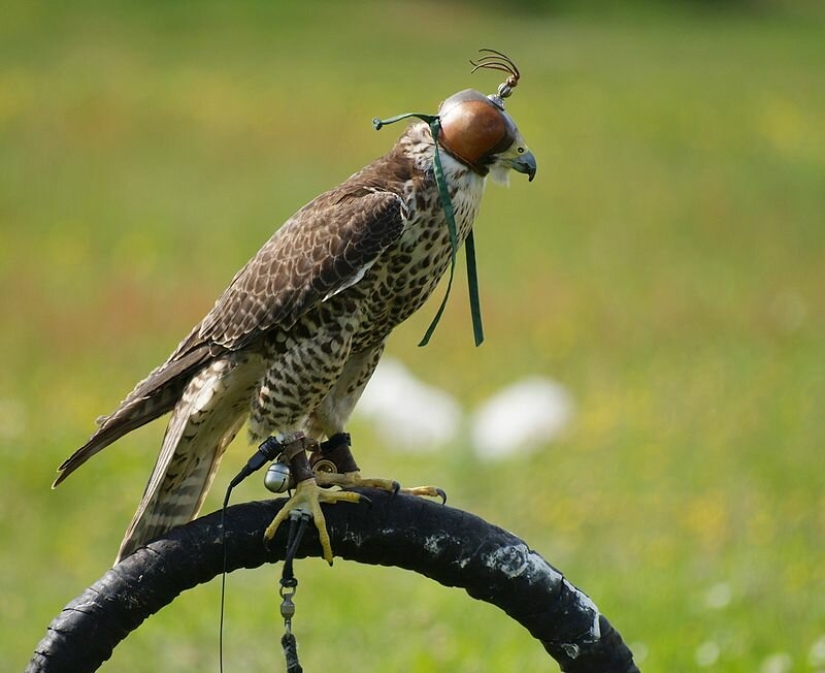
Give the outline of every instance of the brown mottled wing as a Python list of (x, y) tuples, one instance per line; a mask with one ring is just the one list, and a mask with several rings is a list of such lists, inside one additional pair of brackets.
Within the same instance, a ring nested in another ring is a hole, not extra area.
[(192, 375), (219, 355), (220, 351), (240, 349), (273, 327), (290, 328), (301, 315), (328, 297), (356, 283), (370, 266), (402, 233), (405, 221), (403, 201), (397, 194), (370, 187), (351, 185), (323, 194), (296, 213), (237, 275), (202, 323), (194, 328), (165, 363), (155, 370), (131, 392), (114, 413), (99, 420), (100, 427), (87, 442), (60, 466), (55, 487), (92, 456), (127, 433), (172, 410)]
[[(405, 221), (403, 200), (395, 193), (368, 188), (342, 193), (339, 189), (323, 194), (296, 213), (241, 270), (193, 335), (199, 343), (209, 343), (233, 350), (244, 347), (273, 327), (288, 329), (306, 312), (327, 298), (356, 283), (385, 250), (401, 236)], [(185, 350), (197, 344), (182, 344)]]

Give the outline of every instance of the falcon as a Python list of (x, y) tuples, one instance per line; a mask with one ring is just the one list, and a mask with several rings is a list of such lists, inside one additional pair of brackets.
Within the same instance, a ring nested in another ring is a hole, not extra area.
[[(167, 360), (141, 381), (112, 414), (99, 418), (96, 433), (59, 467), (55, 487), (95, 454), (133, 430), (171, 412), (161, 450), (139, 506), (120, 547), (117, 560), (170, 529), (197, 516), (226, 449), (246, 421), (251, 441), (276, 448), (272, 455), (293, 467), (291, 497), (264, 534), (268, 540), (292, 510), (309, 511), (319, 532), (324, 558), (332, 564), (332, 552), (320, 503), (358, 502), (362, 495), (349, 489), (358, 486), (398, 489), (394, 481), (362, 478), (350, 451), (345, 426), (379, 360), (390, 332), (424, 304), (455, 260), (455, 251), (469, 237), (488, 177), (505, 184), (511, 170), (534, 177), (537, 162), (503, 104), (521, 76), (512, 61), (499, 52), (489, 51), (473, 66), (507, 72), (507, 79), (492, 96), (468, 88), (444, 100), (435, 117), (409, 124), (392, 149), (335, 188), (315, 198), (291, 217), (238, 273), (204, 319), (187, 335)], [(424, 487), (404, 490), (417, 495), (435, 495), (439, 489)]]

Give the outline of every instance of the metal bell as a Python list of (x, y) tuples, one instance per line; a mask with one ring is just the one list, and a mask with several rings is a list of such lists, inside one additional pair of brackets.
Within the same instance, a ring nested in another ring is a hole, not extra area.
[(274, 493), (282, 493), (288, 490), (290, 481), (290, 469), (287, 464), (279, 462), (274, 462), (269, 467), (264, 478), (264, 484), (267, 489)]

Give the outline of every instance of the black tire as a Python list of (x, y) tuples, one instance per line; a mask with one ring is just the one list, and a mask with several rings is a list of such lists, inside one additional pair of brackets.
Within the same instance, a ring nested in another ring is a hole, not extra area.
[[(517, 537), (469, 513), (422, 499), (368, 490), (371, 505), (326, 507), (325, 512), (335, 556), (360, 563), (395, 566), (419, 573), (446, 586), (463, 588), (471, 597), (496, 605), (530, 631), (566, 673), (639, 673), (629, 649), (591, 600)], [(223, 570), (224, 552), (220, 513), (215, 513), (173, 530), (127, 557), (65, 607), (48, 628), (27, 668), (28, 673), (80, 673), (97, 670), (111, 655), (114, 647), (151, 615), (174, 600), (182, 592), (216, 577)], [(286, 500), (278, 500), (235, 505), (226, 511), (226, 555), (228, 571), (251, 568), (283, 560), (288, 526), (282, 526), (268, 550), (262, 544), (262, 532)], [(316, 531), (309, 526), (297, 556), (320, 556), (321, 551)]]

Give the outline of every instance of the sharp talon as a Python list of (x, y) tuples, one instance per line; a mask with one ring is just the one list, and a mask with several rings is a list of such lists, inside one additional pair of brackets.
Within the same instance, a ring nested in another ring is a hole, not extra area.
[(367, 496), (362, 494), (360, 494), (360, 501), (363, 501), (367, 503), (370, 508), (371, 508), (373, 503), (371, 499)]
[(393, 497), (399, 493), (401, 487), (399, 482), (394, 480), (393, 480), (391, 485), (392, 487), (391, 493)]
[(333, 556), (330, 538), (321, 504), (326, 503), (346, 502), (353, 503), (358, 502), (362, 496), (357, 493), (346, 491), (328, 491), (320, 488), (314, 479), (307, 479), (298, 483), (295, 490), (295, 495), (291, 498), (287, 502), (272, 521), (264, 534), (265, 540), (272, 540), (279, 526), (289, 517), (294, 522), (306, 516), (313, 521), (318, 532), (323, 557), (331, 566)]
[(447, 500), (447, 496), (445, 491), (444, 490), (440, 488), (436, 488), (436, 490), (437, 494), (441, 497), (442, 501), (442, 505), (445, 505)]

